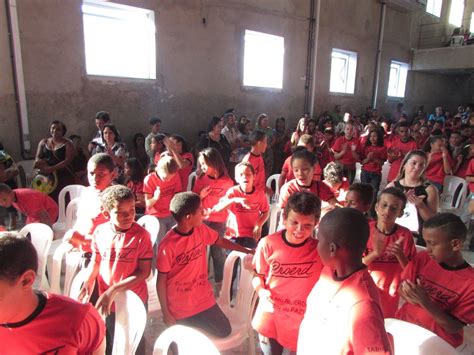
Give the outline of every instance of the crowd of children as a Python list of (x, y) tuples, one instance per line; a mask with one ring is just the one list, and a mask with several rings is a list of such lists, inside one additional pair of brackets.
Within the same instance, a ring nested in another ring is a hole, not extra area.
[[(472, 116), (445, 116), (444, 121), (418, 116), (410, 123), (405, 115), (400, 115), (390, 130), (387, 121), (368, 111), (364, 118), (338, 115), (320, 117), (319, 122), (303, 116), (290, 140), (280, 122), (278, 133), (280, 147), (284, 147), (283, 136), (291, 148), (280, 164), (279, 192), (265, 185), (270, 172), (268, 158), (276, 140), (268, 126), (268, 115), (259, 116), (259, 128), (248, 134), (245, 145), (235, 129), (235, 111), (229, 110), (219, 119), (213, 120), (213, 130), (224, 126), (232, 148), (239, 150), (240, 159), (224, 160), (218, 148), (209, 146), (191, 153), (183, 136), (161, 134), (161, 119), (150, 119), (151, 134), (137, 137), (136, 157), (128, 158), (113, 151), (118, 134), (110, 124), (98, 125), (99, 131), (89, 145), (93, 153), (87, 163), (88, 187), (80, 194), (76, 222), (64, 239), (84, 254), (84, 265), (89, 272), (79, 297), (84, 302), (94, 303), (97, 310), (32, 288), (37, 262), (34, 250), (27, 239), (11, 234), (0, 236), (0, 344), (7, 344), (8, 352), (46, 352), (64, 346), (90, 353), (110, 352), (114, 334), (115, 309), (114, 299), (119, 291), (128, 290), (135, 292), (147, 308), (148, 294), (146, 280), (153, 271), (157, 271), (157, 291), (165, 325), (181, 324), (196, 327), (217, 337), (226, 337), (232, 332), (232, 324), (216, 303), (215, 294), (221, 286), (226, 255), (224, 248), (253, 255), (253, 285), (259, 301), (252, 323), (264, 354), (282, 354), (284, 349), (300, 353), (358, 353), (393, 354), (393, 341), (384, 329), (384, 318), (399, 318), (422, 326), (434, 332), (454, 346), (462, 345), (462, 328), (474, 321), (474, 269), (464, 261), (461, 252), (468, 231), (458, 216), (436, 213), (445, 175), (458, 174), (469, 182), (472, 197), (473, 169)], [(58, 206), (52, 198), (36, 190), (11, 187), (4, 183), (15, 176), (0, 160), (0, 206), (14, 208), (27, 216), (27, 223), (40, 222), (51, 226), (57, 220)], [(57, 339), (19, 342), (25, 332), (32, 332), (36, 338), (47, 337), (44, 328), (63, 320), (53, 314), (56, 307), (70, 308), (74, 316), (72, 329), (82, 337), (56, 328)], [(280, 197), (276, 203), (282, 212), (280, 229), (271, 235), (265, 232), (273, 194)], [(153, 246), (148, 231), (135, 222), (143, 213), (156, 217), (160, 226), (156, 242)], [(407, 205), (412, 205), (416, 212), (416, 231), (400, 224)], [(380, 191), (382, 170), (386, 160), (390, 163), (386, 187)], [(209, 282), (207, 252), (212, 257), (215, 287)], [(426, 251), (416, 253), (414, 234), (426, 243)], [(361, 166), (360, 182), (354, 182), (358, 162)], [(15, 297), (25, 302), (12, 312)], [(196, 177), (190, 187), (187, 182), (196, 167)], [(137, 353), (145, 353), (143, 338)], [(105, 328), (97, 313), (105, 317)], [(102, 145), (111, 149), (99, 152)]]

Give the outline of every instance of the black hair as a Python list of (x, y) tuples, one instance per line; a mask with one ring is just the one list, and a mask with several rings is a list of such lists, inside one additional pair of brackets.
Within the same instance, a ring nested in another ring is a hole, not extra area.
[(174, 195), (170, 203), (170, 211), (173, 217), (178, 223), (186, 217), (186, 215), (193, 214), (196, 212), (201, 204), (201, 199), (199, 195), (195, 193), (191, 192), (181, 192)]
[(189, 152), (189, 148), (187, 143), (185, 139), (182, 135), (176, 134), (172, 134), (170, 137), (181, 143), (182, 149), (182, 153), (184, 153)]
[(257, 129), (251, 132), (249, 136), (249, 139), (251, 146), (254, 146), (259, 142), (264, 140), (266, 136), (265, 132), (261, 130)]
[(343, 180), (343, 168), (342, 164), (334, 162), (329, 162), (324, 168), (323, 172), (324, 180), (328, 181), (331, 185), (342, 182)]
[(121, 142), (121, 139), (120, 134), (118, 130), (115, 125), (111, 124), (105, 124), (103, 130), (104, 132), (106, 128), (109, 128), (114, 134), (115, 138), (115, 142)]
[(297, 149), (299, 150), (295, 150), (291, 157), (291, 166), (295, 160), (300, 159), (306, 160), (311, 166), (315, 165), (317, 161), (316, 155), (306, 149)]
[(210, 121), (208, 125), (208, 128), (207, 132), (211, 132), (217, 124), (221, 121), (221, 117), (215, 116), (213, 116)]
[(283, 214), (285, 218), (288, 217), (290, 211), (307, 216), (310, 215), (314, 216), (317, 219), (319, 219), (321, 214), (321, 201), (315, 194), (307, 192), (296, 192), (290, 196), (284, 209)]
[(144, 178), (144, 168), (140, 162), (137, 158), (131, 157), (133, 158), (128, 158), (125, 162), (130, 168), (131, 169), (131, 173), (130, 180), (136, 183), (139, 182), (143, 182)]
[(131, 200), (135, 200), (133, 192), (130, 188), (122, 185), (113, 185), (108, 187), (102, 192), (100, 196), (102, 208), (106, 211), (111, 211), (119, 203), (123, 201)]
[(372, 203), (374, 196), (374, 189), (372, 185), (367, 183), (352, 183), (354, 184), (350, 185), (348, 191), (351, 191), (357, 193), (360, 199), (363, 204), (368, 205)]
[(137, 148), (138, 147), (137, 142), (138, 138), (142, 138), (145, 139), (145, 138), (144, 134), (140, 133), (136, 133), (133, 137), (133, 144), (134, 148)]
[(20, 236), (18, 233), (8, 232), (0, 234), (0, 280), (5, 280), (11, 282), (15, 281), (24, 273), (29, 270), (33, 270), (36, 274), (38, 267), (38, 258), (36, 250), (31, 242), (28, 238)]
[(322, 219), (319, 225), (318, 235), (323, 235), (331, 242), (347, 250), (354, 257), (361, 258), (363, 253), (366, 249), (367, 242), (369, 237), (369, 225), (367, 219), (363, 213), (356, 209), (350, 208), (338, 208), (327, 213)]
[(403, 121), (399, 123), (398, 126), (399, 127), (405, 127), (409, 129), (410, 128), (410, 124), (406, 121)]
[(286, 120), (285, 117), (278, 117), (275, 122), (275, 130), (279, 129), (278, 128), (278, 125), (280, 121), (286, 124)]
[(157, 117), (153, 117), (149, 120), (149, 124), (152, 125), (154, 125), (158, 123), (162, 124), (160, 123), (162, 123), (161, 119), (160, 119)]
[(103, 121), (104, 122), (109, 122), (111, 120), (110, 117), (109, 113), (105, 111), (100, 111), (96, 113), (95, 118), (95, 119), (99, 119)]
[(237, 169), (241, 167), (245, 167), (250, 169), (253, 175), (255, 175), (255, 170), (252, 164), (248, 162), (244, 161), (239, 163), (235, 166), (235, 171), (237, 171)]
[(384, 136), (381, 130), (377, 128), (376, 129), (370, 130), (367, 136), (367, 139), (365, 143), (366, 146), (370, 146), (371, 144), (370, 139), (370, 135), (375, 132), (377, 136), (377, 141), (376, 146), (382, 147), (383, 145), (384, 147)]
[(10, 193), (12, 190), (12, 188), (8, 185), (4, 183), (0, 183), (0, 193)]
[(382, 195), (387, 194), (391, 195), (401, 200), (402, 202), (402, 209), (404, 209), (407, 202), (407, 198), (403, 190), (397, 187), (388, 187), (381, 191), (378, 196), (377, 201), (378, 202), (379, 202)]
[(88, 164), (92, 163), (96, 166), (100, 165), (105, 167), (106, 168), (111, 172), (113, 172), (115, 168), (115, 165), (110, 155), (109, 155), (105, 153), (98, 153), (89, 158)]
[(465, 240), (467, 235), (467, 229), (465, 225), (459, 217), (451, 213), (440, 213), (425, 221), (423, 225), (423, 229), (440, 229), (446, 237), (447, 236), (450, 240), (458, 239)]
[(61, 126), (63, 135), (64, 136), (66, 135), (67, 129), (66, 125), (62, 122), (58, 120), (54, 120), (51, 122), (50, 123), (49, 127), (51, 128), (52, 125), (57, 124)]

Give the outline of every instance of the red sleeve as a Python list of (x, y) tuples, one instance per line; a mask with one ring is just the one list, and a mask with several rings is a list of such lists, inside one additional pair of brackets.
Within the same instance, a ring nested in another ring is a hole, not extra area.
[(318, 196), (321, 200), (325, 201), (329, 201), (330, 199), (335, 198), (335, 196), (334, 194), (328, 186), (324, 183), (322, 183), (318, 182), (319, 186), (319, 190), (320, 196)]
[(183, 190), (183, 189), (180, 177), (179, 178), (179, 174), (175, 174), (174, 178), (175, 186), (175, 193), (182, 192)]
[(426, 252), (422, 252), (415, 255), (415, 256), (408, 264), (403, 270), (401, 274), (401, 280), (409, 280), (416, 283), (416, 279), (419, 272), (420, 265), (420, 261), (424, 258), (429, 258), (429, 257)]
[(334, 145), (332, 147), (333, 150), (337, 152), (340, 152), (341, 150), (342, 145), (341, 142), (342, 140), (340, 139), (344, 137), (338, 137), (334, 143)]
[(291, 162), (291, 156), (284, 161), (284, 162), (281, 173), (287, 175), (291, 168), (290, 166)]
[(159, 245), (159, 249), (158, 249), (156, 265), (157, 270), (161, 273), (166, 273), (170, 272), (173, 264), (173, 250), (167, 247), (169, 243), (165, 242), (162, 241)]
[(385, 330), (382, 312), (379, 305), (373, 301), (365, 300), (358, 303), (351, 309), (349, 322), (352, 326), (351, 332), (350, 334), (353, 354), (391, 354), (391, 345), (387, 334)]
[(95, 308), (91, 305), (89, 305), (88, 310), (83, 319), (80, 326), (76, 333), (78, 344), (78, 354), (90, 354), (97, 350), (102, 343), (104, 339), (105, 335), (105, 326), (104, 322), (100, 316)]
[(143, 193), (151, 195), (153, 195), (156, 188), (155, 184), (153, 183), (152, 174), (155, 174), (153, 173), (148, 175), (147, 175), (144, 180), (143, 189)]
[(263, 194), (260, 194), (261, 201), (260, 208), (260, 212), (263, 213), (268, 212), (269, 210), (269, 206), (268, 199), (266, 197), (265, 193), (261, 193)]
[(474, 296), (471, 292), (463, 295), (454, 308), (448, 313), (467, 325), (470, 325), (474, 323)]
[(192, 191), (193, 192), (199, 194), (204, 187), (204, 185), (203, 176), (198, 176), (195, 181)]
[(287, 184), (284, 184), (280, 191), (279, 200), (278, 204), (280, 208), (284, 208), (287, 202), (289, 197), (291, 194), (289, 191), (289, 183), (285, 183)]
[(413, 234), (407, 229), (406, 231), (405, 229), (405, 234), (403, 244), (403, 251), (408, 260), (413, 260), (416, 256), (417, 253), (415, 244), (413, 238)]
[(140, 239), (138, 250), (137, 258), (140, 260), (151, 260), (153, 257), (153, 248), (151, 242), (151, 238), (149, 232), (143, 229), (143, 233)]
[(209, 245), (213, 245), (214, 244), (218, 241), (219, 237), (219, 234), (213, 229), (205, 225), (201, 226), (203, 227), (202, 232), (203, 232), (203, 236), (202, 236), (205, 243), (205, 244)]
[(96, 242), (97, 232), (97, 228), (96, 230), (92, 236), (92, 240), (91, 245), (92, 253), (94, 257), (94, 261), (98, 263), (100, 263), (101, 259), (101, 256), (100, 251)]
[(259, 276), (263, 276), (265, 279), (268, 274), (269, 270), (269, 266), (267, 260), (268, 253), (267, 246), (267, 240), (268, 237), (264, 239), (259, 243), (258, 244), (252, 262), (253, 268), (255, 271)]

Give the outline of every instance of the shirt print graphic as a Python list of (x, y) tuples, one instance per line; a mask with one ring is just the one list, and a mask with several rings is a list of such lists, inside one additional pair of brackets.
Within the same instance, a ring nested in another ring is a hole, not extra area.
[(199, 244), (193, 248), (178, 255), (175, 260), (178, 265), (183, 266), (187, 265), (190, 262), (194, 260), (199, 259), (202, 255), (203, 250), (202, 243)]
[(431, 298), (446, 307), (450, 306), (453, 303), (455, 299), (459, 298), (459, 294), (454, 291), (440, 285), (426, 278), (422, 275), (419, 275), (418, 279), (420, 280), (420, 283), (423, 288)]
[(272, 277), (293, 278), (308, 278), (312, 276), (314, 272), (316, 262), (312, 261), (300, 263), (281, 263), (276, 260), (272, 262), (271, 267)]

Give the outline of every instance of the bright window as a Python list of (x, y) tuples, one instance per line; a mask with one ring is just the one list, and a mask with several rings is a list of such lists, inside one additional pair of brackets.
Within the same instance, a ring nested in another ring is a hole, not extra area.
[(469, 31), (472, 33), (474, 33), (474, 12), (472, 12), (471, 15), (470, 23), (470, 27)]
[(244, 86), (272, 88), (281, 89), (283, 82), (284, 46), (284, 39), (283, 37), (247, 30), (246, 30), (244, 39), (245, 43), (244, 52), (244, 67), (243, 84)]
[(451, 4), (449, 16), (449, 23), (455, 26), (460, 27), (462, 26), (462, 22), (464, 10), (464, 0), (451, 0)]
[(92, 75), (149, 79), (156, 79), (155, 27), (154, 12), (149, 10), (128, 6), (95, 0), (83, 0), (82, 6), (84, 30), (86, 65), (87, 74)]
[(405, 91), (407, 76), (408, 69), (409, 67), (407, 63), (404, 63), (395, 61), (391, 61), (390, 70), (389, 82), (388, 87), (388, 96), (393, 97), (405, 97)]
[(354, 94), (357, 61), (357, 54), (358, 53), (339, 49), (333, 49), (331, 56), (330, 92)]
[(442, 0), (428, 0), (427, 3), (426, 8), (426, 12), (427, 12), (435, 16), (440, 17), (441, 13), (442, 4)]

